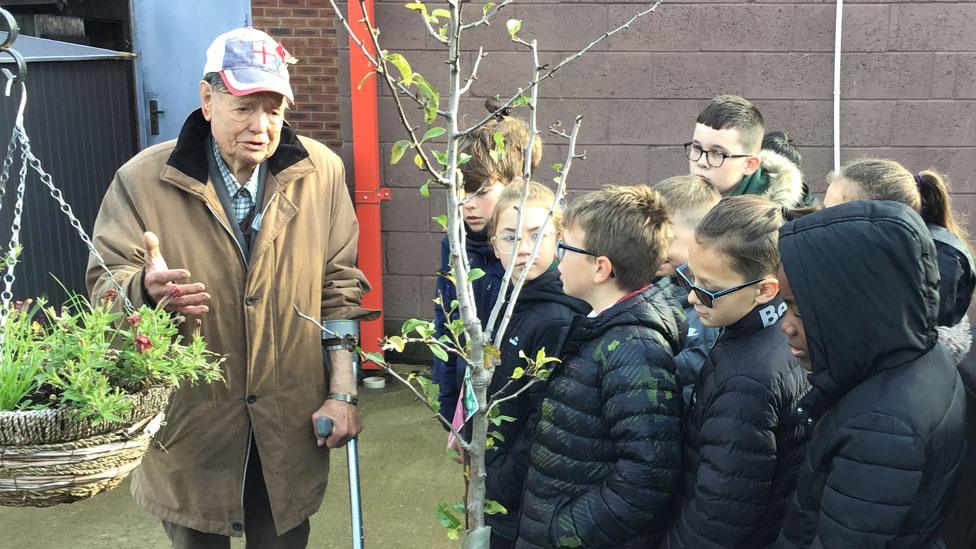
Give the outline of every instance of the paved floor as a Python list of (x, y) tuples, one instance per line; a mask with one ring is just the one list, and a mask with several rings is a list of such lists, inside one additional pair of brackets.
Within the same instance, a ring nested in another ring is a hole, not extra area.
[[(459, 501), (464, 490), (460, 468), (446, 456), (446, 434), (431, 418), (428, 410), (414, 400), (407, 390), (389, 382), (384, 390), (361, 390), (361, 405), (366, 429), (359, 438), (366, 544), (370, 548), (440, 548), (459, 547), (460, 543), (448, 541), (442, 528), (435, 522), (434, 509), (438, 501)], [(126, 482), (119, 488), (86, 501), (44, 509), (0, 508), (0, 549), (22, 549), (166, 548), (167, 541), (157, 520), (134, 506)], [(311, 520), (311, 548), (351, 548), (345, 450), (332, 452), (332, 472), (324, 506)], [(244, 546), (243, 542), (231, 544), (238, 549)]]

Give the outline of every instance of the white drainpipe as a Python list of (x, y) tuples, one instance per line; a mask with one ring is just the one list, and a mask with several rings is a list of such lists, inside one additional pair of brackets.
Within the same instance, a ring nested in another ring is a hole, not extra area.
[(840, 99), (841, 89), (840, 85), (841, 75), (842, 39), (843, 0), (837, 0), (836, 6), (835, 27), (834, 66), (833, 113), (833, 168), (836, 173), (840, 168)]

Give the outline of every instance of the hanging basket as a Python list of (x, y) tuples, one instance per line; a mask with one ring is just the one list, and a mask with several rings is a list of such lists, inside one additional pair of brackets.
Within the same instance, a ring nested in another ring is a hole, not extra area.
[(0, 506), (23, 506), (44, 507), (87, 499), (116, 486), (141, 462), (150, 442), (162, 423), (166, 406), (173, 391), (171, 387), (152, 388), (146, 393), (132, 396), (132, 409), (123, 422), (96, 426), (64, 409), (12, 412), (0, 412)]

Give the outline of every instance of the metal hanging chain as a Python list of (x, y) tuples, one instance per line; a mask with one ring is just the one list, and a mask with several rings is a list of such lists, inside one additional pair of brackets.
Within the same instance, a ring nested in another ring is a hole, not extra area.
[[(28, 164), (27, 159), (28, 150), (22, 148), (21, 155), (21, 166), (19, 172), (19, 180), (16, 192), (16, 200), (14, 206), (14, 212), (11, 227), (11, 234), (8, 246), (8, 261), (5, 274), (3, 276), (3, 290), (0, 294), (4, 313), (9, 313), (9, 306), (13, 296), (12, 290), (15, 279), (14, 269), (17, 262), (16, 257), (20, 248), (20, 234), (21, 230)], [(5, 322), (4, 318), (0, 322)]]
[(30, 167), (39, 175), (42, 183), (48, 188), (50, 196), (58, 203), (60, 209), (66, 216), (84, 244), (106, 274), (123, 302), (124, 307), (127, 312), (132, 313), (135, 309), (123, 288), (94, 245), (91, 239), (74, 213), (71, 207), (63, 197), (61, 190), (53, 183), (53, 179), (43, 168), (39, 159), (33, 155), (30, 148), (29, 139), (22, 125), (18, 130), (18, 134), (24, 153), (25, 166), (29, 163)]

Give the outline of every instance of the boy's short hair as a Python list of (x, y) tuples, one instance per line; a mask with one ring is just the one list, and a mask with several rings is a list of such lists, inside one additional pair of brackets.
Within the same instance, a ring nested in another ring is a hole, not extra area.
[(780, 263), (778, 248), (778, 230), (784, 223), (782, 208), (765, 198), (753, 194), (724, 198), (706, 215), (697, 228), (695, 236), (698, 244), (711, 248), (732, 260), (732, 269), (749, 281), (776, 273)]
[(800, 166), (802, 157), (797, 148), (794, 140), (786, 132), (780, 131), (768, 131), (763, 137), (761, 145), (761, 149), (771, 150), (786, 158), (798, 167)]
[[(496, 203), (490, 223), (490, 234), (494, 235), (502, 212), (512, 206), (518, 206), (521, 202), (523, 190), (527, 188), (522, 184), (515, 184), (504, 187)], [(547, 209), (552, 206), (555, 199), (555, 193), (549, 188), (542, 184), (531, 180), (528, 184), (525, 206), (540, 206)], [(556, 231), (562, 231), (563, 209), (562, 204), (557, 204), (552, 213), (552, 224)]]
[(720, 193), (701, 176), (684, 175), (667, 178), (653, 185), (654, 190), (658, 192), (664, 200), (669, 217), (674, 223), (686, 227), (695, 228), (704, 217), (722, 198)]
[[(522, 178), (524, 171), (524, 155), (530, 139), (530, 129), (523, 120), (505, 112), (487, 122), (464, 139), (460, 152), (471, 156), (470, 160), (459, 168), (464, 178), (464, 190), (468, 193), (475, 193), (490, 182), (498, 182), (507, 185)], [(539, 165), (542, 155), (542, 139), (536, 135), (531, 152), (533, 170)], [(503, 140), (503, 147), (497, 147), (495, 140), (495, 133), (500, 133)]]
[(576, 199), (568, 208), (564, 216), (564, 226), (578, 228), (585, 233), (584, 248), (595, 254), (609, 258), (613, 266), (613, 272), (619, 288), (626, 291), (637, 290), (651, 283), (658, 268), (663, 261), (673, 234), (663, 199), (657, 192), (645, 185), (629, 186), (607, 186)]
[(696, 122), (717, 130), (730, 129), (739, 130), (741, 143), (746, 152), (758, 152), (764, 134), (764, 120), (759, 110), (749, 101), (743, 97), (732, 95), (723, 95), (713, 98), (698, 117)]

